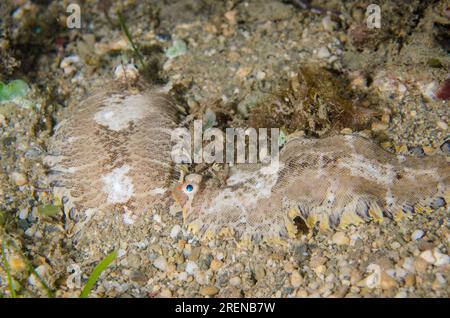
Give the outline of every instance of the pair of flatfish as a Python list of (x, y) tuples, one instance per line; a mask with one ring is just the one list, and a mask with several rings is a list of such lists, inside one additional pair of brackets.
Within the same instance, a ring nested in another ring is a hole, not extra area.
[(173, 164), (171, 158), (171, 133), (178, 125), (178, 113), (176, 104), (161, 90), (142, 84), (128, 84), (114, 83), (96, 92), (74, 108), (69, 118), (58, 125), (50, 142), (46, 160), (56, 196), (63, 198), (69, 233), (76, 234), (76, 242), (97, 245), (102, 253), (126, 243), (148, 237), (151, 211), (158, 207), (167, 212), (173, 197), (182, 206), (185, 225), (202, 237), (227, 233), (243, 238), (278, 238), (295, 234), (294, 220), (300, 218), (310, 227), (316, 226), (324, 231), (340, 226), (359, 223), (368, 219), (380, 221), (387, 216), (399, 219), (423, 212), (430, 212), (448, 203), (450, 172), (446, 156), (438, 154), (421, 158), (398, 155), (387, 152), (370, 141), (356, 135), (337, 135), (321, 139), (291, 138), (280, 151), (280, 166), (274, 172), (257, 165), (237, 165), (231, 168), (225, 186), (196, 174), (189, 174), (177, 183), (173, 181)]

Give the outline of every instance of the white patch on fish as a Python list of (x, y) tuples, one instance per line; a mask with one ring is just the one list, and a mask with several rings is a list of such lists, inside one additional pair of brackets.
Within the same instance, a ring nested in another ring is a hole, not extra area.
[(115, 131), (120, 131), (127, 128), (130, 122), (134, 122), (144, 117), (146, 113), (146, 109), (145, 105), (148, 104), (148, 100), (142, 95), (136, 95), (126, 96), (123, 100), (123, 96), (119, 95), (114, 95), (105, 100), (105, 106), (100, 109), (94, 116), (95, 121), (99, 124)]
[(108, 195), (107, 199), (108, 203), (125, 203), (134, 195), (133, 186), (131, 178), (125, 175), (130, 169), (129, 165), (125, 165), (119, 168), (116, 168), (106, 175), (101, 178), (104, 184), (103, 191)]

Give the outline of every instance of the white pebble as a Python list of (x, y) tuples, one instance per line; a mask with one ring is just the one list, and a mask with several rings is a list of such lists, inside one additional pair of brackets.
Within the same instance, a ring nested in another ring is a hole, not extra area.
[(185, 272), (182, 272), (178, 274), (178, 280), (182, 281), (186, 281), (188, 276), (189, 275)]
[(80, 62), (80, 58), (76, 55), (72, 55), (65, 58), (61, 61), (60, 66), (64, 71), (65, 75), (69, 75), (76, 71), (76, 68), (72, 65), (77, 64)]
[(439, 284), (444, 286), (445, 284), (446, 286), (446, 280), (444, 276), (440, 273), (436, 273), (436, 280)]
[(24, 234), (29, 237), (33, 237), (35, 233), (35, 228), (31, 227), (27, 229)]
[(336, 28), (337, 24), (333, 21), (331, 19), (329, 16), (327, 16), (322, 19), (322, 25), (325, 31), (332, 31)]
[(159, 256), (154, 262), (153, 265), (157, 268), (162, 271), (165, 271), (167, 266), (167, 262), (165, 258), (163, 256)]
[(224, 257), (225, 257), (223, 252), (219, 252), (218, 254), (217, 252), (216, 258), (220, 261), (224, 259)]
[(168, 289), (164, 289), (160, 292), (159, 296), (163, 298), (171, 298), (172, 296), (172, 292)]
[(424, 234), (425, 233), (421, 230), (416, 230), (412, 233), (411, 238), (411, 239), (415, 241), (421, 238)]
[(393, 297), (398, 298), (407, 298), (407, 294), (406, 291), (400, 290), (402, 291), (400, 291)]
[(437, 125), (441, 130), (447, 131), (448, 129), (448, 124), (443, 121), (439, 121), (438, 120)]
[(414, 259), (411, 257), (407, 257), (409, 258), (405, 258), (404, 262), (402, 267), (408, 271), (410, 272), (414, 272), (415, 271), (414, 266)]
[(370, 289), (379, 287), (381, 279), (381, 269), (379, 265), (372, 263), (370, 264), (369, 264), (366, 271), (372, 273), (368, 276), (367, 276), (365, 280), (367, 287), (372, 288)]
[(258, 71), (256, 75), (256, 79), (258, 80), (262, 80), (265, 79), (266, 75), (266, 73), (262, 71)]
[(156, 213), (153, 217), (153, 220), (158, 223), (161, 223), (161, 217), (157, 214)]
[(203, 285), (207, 284), (207, 280), (208, 281), (205, 273), (201, 271), (196, 271), (194, 275), (196, 281), (199, 285)]
[(399, 82), (397, 89), (400, 94), (401, 95), (405, 93), (406, 91), (407, 93), (407, 88), (404, 84), (400, 83)]
[(435, 248), (433, 252), (435, 260), (434, 265), (437, 266), (445, 265), (450, 263), (450, 256), (442, 253), (438, 250), (440, 249)]
[(391, 243), (391, 248), (393, 249), (397, 249), (401, 247), (401, 244), (399, 242), (395, 241)]
[(118, 251), (117, 258), (120, 258), (126, 255), (126, 251), (123, 249), (119, 249)]
[(331, 54), (330, 53), (327, 47), (324, 46), (320, 48), (319, 49), (317, 53), (317, 56), (324, 59), (329, 58)]
[(180, 225), (174, 225), (171, 230), (170, 235), (171, 238), (176, 238), (178, 235), (181, 229)]
[(436, 99), (435, 92), (437, 89), (439, 85), (440, 84), (436, 81), (433, 81), (433, 82), (419, 86), (421, 90), (422, 96), (428, 101), (432, 101)]
[(435, 260), (433, 256), (433, 254), (431, 250), (427, 250), (423, 252), (419, 256), (427, 262), (431, 264), (432, 264), (436, 261)]
[(20, 220), (23, 220), (27, 218), (28, 216), (28, 210), (26, 209), (22, 209), (21, 211), (20, 209), (19, 215), (20, 216), (18, 216)]
[(236, 276), (237, 277), (232, 277), (229, 282), (230, 282), (230, 285), (235, 286), (239, 286), (241, 284), (241, 280), (240, 278)]
[(334, 243), (338, 245), (348, 245), (350, 242), (349, 238), (344, 234), (346, 233), (340, 232), (336, 232), (332, 237), (333, 244)]
[(192, 261), (188, 261), (186, 264), (186, 268), (185, 269), (188, 274), (193, 275), (198, 268), (198, 267), (196, 263)]
[(435, 250), (427, 250), (421, 253), (420, 256), (423, 259), (427, 262), (436, 266), (440, 266), (445, 265), (450, 263), (450, 256), (445, 254), (441, 253), (438, 248), (433, 249)]

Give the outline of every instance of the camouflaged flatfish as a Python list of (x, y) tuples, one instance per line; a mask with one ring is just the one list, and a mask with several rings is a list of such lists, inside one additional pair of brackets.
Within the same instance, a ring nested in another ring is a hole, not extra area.
[(445, 156), (440, 154), (419, 158), (392, 154), (358, 135), (338, 135), (321, 139), (291, 138), (281, 150), (278, 170), (266, 166), (245, 164), (232, 167), (225, 185), (195, 174), (186, 175), (177, 185), (172, 185), (171, 132), (177, 125), (177, 106), (157, 89), (141, 85), (112, 84), (91, 96), (75, 107), (70, 117), (58, 125), (49, 145), (49, 154), (46, 159), (57, 196), (63, 198), (69, 232), (78, 234), (76, 241), (94, 245), (103, 252), (126, 241), (144, 239), (149, 231), (146, 215), (159, 204), (168, 212), (167, 201), (171, 193), (182, 207), (184, 220), (190, 229), (202, 236), (214, 235), (225, 232), (251, 238), (276, 238), (296, 235), (295, 219), (300, 217), (310, 227), (318, 226), (322, 230), (359, 223), (369, 219), (381, 221), (386, 215), (397, 219), (446, 206), (449, 199), (449, 165)]
[(381, 221), (386, 215), (398, 220), (416, 213), (430, 212), (445, 205), (449, 199), (450, 166), (445, 156), (438, 154), (424, 158), (410, 157), (390, 153), (362, 137), (357, 135), (337, 135), (321, 139), (294, 138), (288, 141), (280, 153), (280, 166), (276, 169), (246, 165), (237, 165), (233, 167), (225, 185), (219, 188), (216, 183), (203, 180), (202, 176), (193, 174), (189, 175), (175, 188), (174, 193), (178, 201), (182, 203), (185, 219), (190, 229), (203, 235), (208, 236), (218, 233), (238, 234), (249, 239), (262, 238), (276, 238), (296, 235), (295, 218), (300, 217), (310, 229), (315, 226), (324, 231), (340, 226), (344, 227), (350, 224), (358, 224), (365, 220)]
[[(85, 238), (91, 235), (95, 241), (93, 234), (88, 232), (88, 228), (98, 223), (96, 231), (101, 237), (103, 228), (116, 228), (117, 232), (126, 231), (122, 224), (130, 224), (138, 220), (137, 216), (147, 212), (170, 195), (169, 187), (172, 164), (170, 156), (170, 140), (172, 129), (177, 126), (177, 109), (175, 104), (159, 90), (143, 84), (126, 84), (115, 82), (97, 91), (74, 108), (69, 118), (61, 122), (56, 128), (53, 136), (50, 141), (46, 163), (49, 167), (49, 180), (53, 183), (55, 196), (63, 199), (64, 209), (67, 216), (67, 226), (70, 234), (80, 233)], [(103, 234), (112, 239), (111, 235), (103, 230)]]

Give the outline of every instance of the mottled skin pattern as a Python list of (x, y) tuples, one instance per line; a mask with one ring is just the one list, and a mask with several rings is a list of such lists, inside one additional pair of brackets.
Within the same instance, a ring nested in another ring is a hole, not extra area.
[[(354, 135), (339, 135), (322, 139), (295, 138), (288, 142), (282, 150), (280, 156), (281, 167), (276, 174), (263, 174), (259, 167), (238, 166), (234, 167), (225, 187), (219, 188), (206, 180), (197, 183), (188, 175), (181, 188), (190, 184), (195, 187), (190, 199), (183, 200), (185, 218), (191, 229), (207, 236), (221, 231), (225, 226), (230, 231), (249, 238), (277, 238), (281, 236), (297, 234), (292, 222), (297, 216), (302, 218), (310, 228), (317, 225), (321, 230), (326, 231), (339, 225), (344, 227), (350, 224), (357, 224), (368, 218), (380, 222), (386, 215), (398, 220), (415, 213), (431, 211), (444, 205), (449, 196), (450, 168), (445, 156), (438, 155), (422, 158), (406, 157), (389, 153), (364, 138)], [(175, 190), (176, 195), (180, 196), (179, 191)]]
[(94, 94), (75, 107), (70, 117), (58, 125), (50, 143), (46, 163), (50, 167), (49, 176), (54, 186), (55, 192), (63, 201), (71, 233), (79, 232), (87, 221), (100, 210), (122, 216), (128, 212), (139, 215), (147, 211), (170, 195), (169, 187), (172, 165), (170, 157), (170, 138), (172, 129), (176, 127), (177, 117), (176, 106), (163, 94), (142, 84), (132, 85), (113, 83)]

